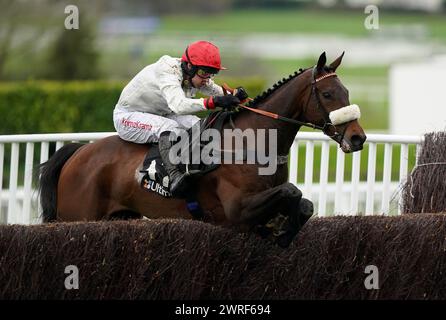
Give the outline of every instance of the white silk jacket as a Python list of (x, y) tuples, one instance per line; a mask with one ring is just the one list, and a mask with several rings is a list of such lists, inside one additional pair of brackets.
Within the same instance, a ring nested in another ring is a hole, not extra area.
[(164, 55), (156, 62), (147, 66), (142, 70), (126, 85), (121, 94), (116, 107), (124, 111), (133, 111), (144, 112), (163, 116), (171, 114), (188, 114), (200, 111), (205, 110), (203, 98), (197, 99), (192, 99), (198, 91), (207, 96), (223, 95), (223, 89), (211, 80), (210, 78), (207, 85), (198, 89), (192, 87), (186, 88), (182, 88), (183, 75), (181, 67), (181, 59)]

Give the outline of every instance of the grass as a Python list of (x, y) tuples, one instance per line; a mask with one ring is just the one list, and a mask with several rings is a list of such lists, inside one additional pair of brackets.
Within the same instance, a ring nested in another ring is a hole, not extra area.
[[(239, 34), (256, 32), (277, 33), (314, 33), (337, 34), (358, 37), (371, 35), (374, 31), (367, 30), (364, 26), (364, 21), (367, 16), (362, 9), (343, 11), (329, 9), (323, 10), (300, 10), (296, 9), (286, 10), (238, 10), (216, 15), (195, 15), (175, 14), (162, 17), (160, 28), (155, 34), (160, 35), (179, 33), (184, 33), (197, 35), (204, 34), (215, 34), (228, 33)], [(381, 10), (379, 14), (380, 27), (387, 27), (397, 25), (421, 25), (426, 28), (428, 37), (445, 42), (446, 29), (445, 16), (440, 14), (406, 13), (395, 13)]]
[(159, 32), (161, 34), (181, 31), (187, 33), (192, 32), (205, 33), (239, 33), (258, 32), (281, 33), (297, 33), (301, 32), (310, 33), (323, 33), (329, 31), (333, 25), (337, 26), (337, 32), (342, 33), (354, 34), (359, 36), (364, 35), (363, 29), (357, 27), (363, 23), (363, 16), (355, 12), (346, 13), (345, 16), (337, 14), (328, 14), (320, 11), (282, 10), (239, 10), (217, 15), (211, 15), (196, 17), (189, 15), (176, 14), (163, 17), (161, 21), (161, 28)]

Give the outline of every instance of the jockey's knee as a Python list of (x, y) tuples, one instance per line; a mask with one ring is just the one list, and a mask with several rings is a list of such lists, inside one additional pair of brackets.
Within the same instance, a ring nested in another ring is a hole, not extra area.
[(190, 128), (194, 125), (200, 121), (200, 118), (194, 115), (170, 115), (172, 116), (168, 116), (168, 118), (176, 122), (182, 127), (189, 129)]

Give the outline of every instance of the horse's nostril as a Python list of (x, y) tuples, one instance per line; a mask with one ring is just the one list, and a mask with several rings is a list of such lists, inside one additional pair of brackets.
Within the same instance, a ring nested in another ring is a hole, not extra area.
[(353, 146), (361, 146), (364, 142), (365, 140), (366, 139), (359, 135), (353, 135), (351, 138), (351, 142)]

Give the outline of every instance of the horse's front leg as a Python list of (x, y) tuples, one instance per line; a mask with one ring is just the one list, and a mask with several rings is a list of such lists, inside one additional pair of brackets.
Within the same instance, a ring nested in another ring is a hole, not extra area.
[(280, 247), (286, 248), (290, 245), (294, 238), (303, 226), (309, 219), (313, 214), (314, 210), (313, 208), (313, 204), (309, 199), (301, 198), (298, 202), (294, 199), (290, 198), (288, 204), (288, 208), (287, 212), (289, 213), (287, 218), (281, 226), (281, 234), (277, 236), (276, 242)]
[(284, 215), (288, 215), (286, 209), (290, 209), (290, 205), (298, 203), (302, 197), (302, 194), (300, 190), (290, 183), (285, 183), (283, 184), (253, 195), (243, 198), (241, 202), (240, 218), (243, 222), (248, 223), (264, 224), (277, 214), (280, 213)]
[(309, 208), (307, 201), (303, 201), (306, 207), (300, 208), (301, 204), (302, 194), (300, 190), (291, 183), (285, 183), (276, 187), (251, 195), (241, 196), (237, 205), (232, 205), (230, 209), (226, 213), (231, 221), (252, 226), (264, 225), (280, 213), (288, 218), (285, 227), (284, 233), (277, 238), (279, 246), (287, 247), (303, 225), (312, 215), (312, 203)]

